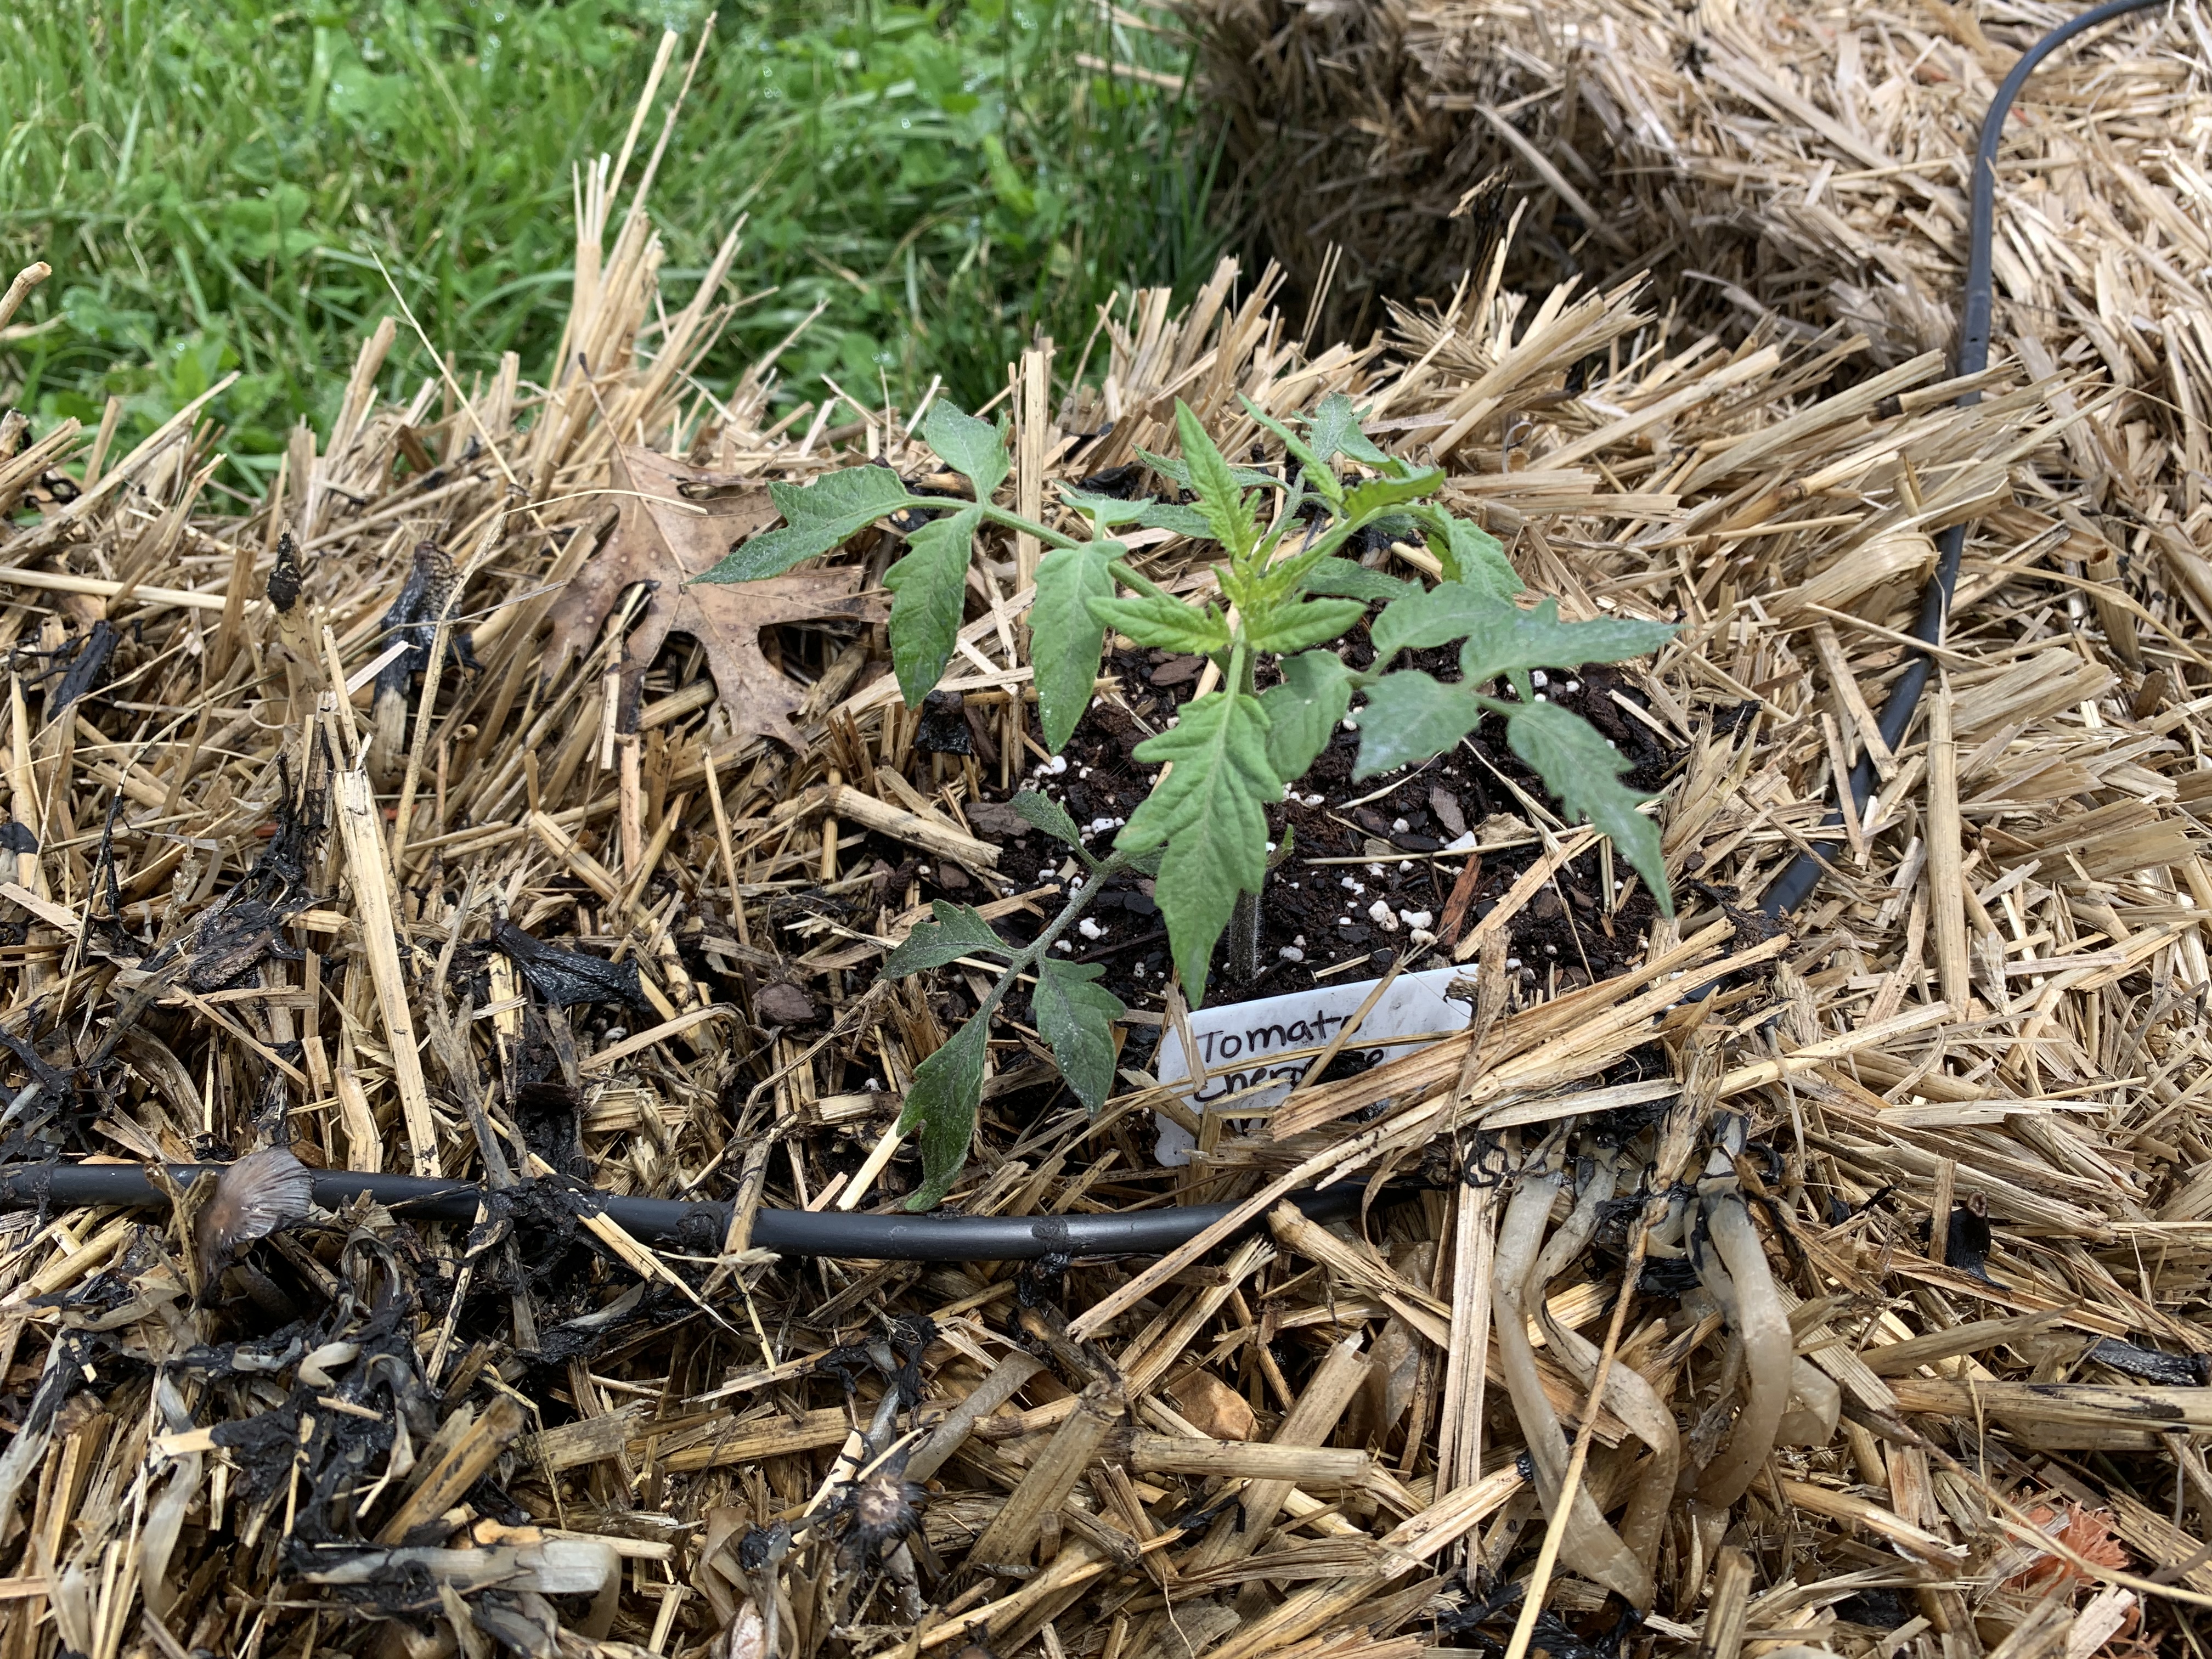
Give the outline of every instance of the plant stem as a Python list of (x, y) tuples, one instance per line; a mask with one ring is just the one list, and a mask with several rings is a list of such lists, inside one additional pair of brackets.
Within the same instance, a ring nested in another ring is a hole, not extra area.
[(1122, 585), (1139, 592), (1172, 599), (1176, 597), (1152, 581), (1125, 562), (1117, 560), (1109, 564), (1109, 571)]
[(916, 511), (940, 514), (948, 509), (959, 510), (968, 506), (976, 507), (986, 521), (1034, 536), (1049, 546), (1060, 549), (1073, 548), (1083, 544), (1054, 530), (988, 501), (968, 503), (958, 498), (909, 495), (896, 511)]
[[(1082, 544), (1017, 514), (987, 502), (979, 503), (983, 516), (988, 521), (1034, 536), (1049, 546), (1060, 549), (1071, 549)], [(942, 502), (930, 502), (923, 497), (925, 504), (942, 506)]]
[(1073, 926), (1109, 879), (1133, 867), (1133, 860), (1117, 852), (1091, 866), (1080, 888), (1070, 894), (1060, 912), (1036, 938), (1009, 963), (972, 1018), (988, 1019), (1022, 972), (1033, 969), (1046, 957), (1053, 945)]
[(1260, 951), (1262, 921), (1261, 901), (1257, 894), (1239, 891), (1227, 927), (1228, 949), (1225, 964), (1230, 976), (1242, 985), (1256, 978), (1260, 970)]
[[(1261, 969), (1260, 951), (1263, 921), (1261, 894), (1239, 891), (1228, 927), (1229, 948), (1225, 964), (1231, 977), (1242, 984), (1256, 978)], [(1228, 682), (1235, 695), (1256, 696), (1255, 653), (1239, 645), (1232, 653)]]

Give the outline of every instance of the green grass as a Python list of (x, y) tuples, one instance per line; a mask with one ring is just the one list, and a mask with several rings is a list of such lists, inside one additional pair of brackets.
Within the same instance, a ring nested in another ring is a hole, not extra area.
[[(244, 378), (214, 406), (242, 485), (273, 471), (285, 428), (302, 415), (325, 428), (358, 339), (393, 304), (372, 256), (381, 258), (465, 380), (511, 349), (540, 375), (568, 301), (572, 165), (618, 147), (665, 24), (685, 30), (687, 56), (706, 8), (690, 2), (357, 0), (283, 7), (271, 0), (18, 0), (0, 21), (0, 275), (42, 257), (56, 271), (15, 321), (46, 325), (0, 346), (0, 396), (45, 416), (97, 420), (110, 393), (126, 398), (126, 441), (235, 367)], [(1188, 58), (1178, 38), (1083, 0), (946, 0), (915, 6), (874, 0), (743, 0), (725, 6), (652, 198), (667, 246), (672, 306), (739, 211), (750, 216), (731, 295), (775, 291), (744, 310), (708, 367), (709, 385), (726, 382), (822, 301), (828, 309), (786, 360), (785, 398), (819, 398), (824, 372), (864, 398), (884, 383), (908, 406), (936, 374), (970, 407), (1004, 384), (1004, 366), (1039, 325), (1079, 346), (1101, 301), (1130, 283), (1190, 282), (1214, 253), (1203, 219), (1208, 156), (1194, 144), (1187, 98), (1152, 82), (1079, 68), (1079, 52), (1180, 75)], [(384, 384), (410, 388), (431, 365), (404, 330)]]

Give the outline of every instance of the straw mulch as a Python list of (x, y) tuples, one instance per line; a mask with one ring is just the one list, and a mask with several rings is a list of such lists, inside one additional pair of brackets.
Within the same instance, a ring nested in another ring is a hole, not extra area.
[[(726, 395), (693, 381), (735, 242), (687, 306), (664, 305), (648, 221), (612, 210), (620, 167), (584, 181), (573, 319), (548, 381), (429, 380), (402, 404), (374, 394), (391, 325), (367, 342), (333, 431), (299, 434), (270, 500), (240, 517), (204, 493), (220, 441), (191, 409), (127, 456), (64, 428), (0, 464), (12, 690), (4, 1041), (9, 1156), (186, 1160), (284, 1144), (307, 1164), (485, 1180), (478, 1227), (428, 1226), (364, 1204), (225, 1253), (180, 1212), (16, 1213), (0, 1224), (0, 1654), (900, 1654), (1392, 1659), (1504, 1641), (1547, 1530), (1505, 1387), (1486, 1275), (1506, 1176), (1568, 1162), (1694, 1180), (1729, 1114), (1796, 1347), (1841, 1389), (1843, 1421), (1780, 1450), (1731, 1507), (1659, 1497), (1651, 1616), (1623, 1631), (1599, 1588), (1545, 1555), (1543, 1650), (2075, 1655), (2176, 1633), (2173, 1595), (2212, 1595), (2203, 1319), (2212, 1222), (2203, 1127), (2208, 665), (2189, 425), (2097, 356), (1996, 369), (1967, 409), (1932, 350), (1882, 368), (1864, 341), (1763, 326), (1735, 345), (1666, 324), (1637, 288), (1521, 295), (1484, 270), (1447, 310), (1401, 313), (1376, 346), (1310, 347), (1227, 266), (1187, 312), (1139, 293), (1097, 343), (1091, 391), (1042, 348), (1012, 377), (1019, 502), (1167, 445), (1182, 396), (1232, 451), (1272, 456), (1234, 394), (1283, 415), (1348, 390), (1382, 443), (1451, 463), (1450, 493), (1570, 614), (1679, 617), (1659, 659), (1558, 687), (1649, 765), (1682, 913), (1666, 922), (1486, 738), (1363, 801), (1342, 777), (1281, 809), (1299, 837), (1268, 898), (1282, 915), (1358, 872), (1394, 901), (1462, 894), (1460, 925), (1429, 955), (1322, 922), (1260, 992), (1460, 958), (1474, 1024), (1428, 1048), (1318, 1079), (1177, 1170), (1153, 1165), (1153, 1040), (1181, 1018), (1135, 892), (1099, 952), (1133, 1009), (1119, 1099), (1086, 1121), (1009, 1010), (959, 1210), (1009, 1215), (1232, 1200), (1232, 1219), (1166, 1259), (988, 1267), (775, 1261), (745, 1247), (753, 1206), (896, 1206), (916, 1171), (890, 1130), (905, 1079), (975, 1002), (969, 975), (884, 982), (881, 954), (941, 895), (1024, 926), (1070, 872), (990, 808), (1033, 775), (1088, 822), (1129, 810), (1127, 740), (1191, 690), (1185, 665), (1117, 651), (1075, 766), (1039, 773), (1021, 652), (1025, 549), (986, 548), (945, 702), (903, 709), (882, 639), (884, 533), (760, 589), (679, 586), (733, 538), (772, 521), (761, 484), (869, 458), (933, 475), (907, 412), (848, 400), (771, 420), (765, 367)], [(1723, 1433), (1740, 1386), (1720, 1314), (1662, 1273), (1620, 1298), (1632, 1205), (1546, 1274), (1538, 1367), (1569, 1434), (1583, 1423), (1590, 1349), (1662, 1404), (1694, 1456)], [(1977, 521), (1941, 689), (1863, 822), (1821, 830), (1832, 776), (1865, 741), (1936, 529)], [(655, 1251), (591, 1214), (574, 1187), (733, 1200), (736, 1224)], [(1592, 1416), (1584, 1488), (1615, 1510), (1650, 1470), (1624, 1414)], [(1831, 869), (1786, 932), (1755, 913), (1765, 882), (1806, 846)], [(1363, 1218), (1320, 1227), (1276, 1200), (1328, 1176), (1374, 1182)], [(1203, 585), (1197, 549), (1157, 537), (1139, 552), (1158, 580)], [(2147, 285), (2152, 252), (2120, 247), (2113, 269)]]
[[(1525, 200), (1514, 274), (1545, 283), (1577, 272), (1602, 282), (1650, 270), (1682, 316), (1741, 327), (1771, 315), (1811, 330), (1841, 321), (1864, 331), (1884, 364), (1949, 341), (1965, 260), (1968, 168), (1984, 111), (2021, 49), (2079, 9), (2039, 4), (1775, 7), (1659, 0), (1443, 0), (1426, 5), (1302, 4), (1287, 0), (1191, 0), (1208, 46), (1207, 88), (1243, 186), (1236, 204), (1304, 296), (1320, 293), (1324, 334), (1361, 337), (1384, 320), (1387, 301), (1447, 295), (1495, 242), (1502, 217)], [(2097, 356), (2121, 386), (2204, 375), (2209, 351), (2189, 319), (2201, 313), (2208, 223), (2206, 33), (2201, 13), (2184, 7), (2123, 21), (2064, 49), (2036, 73), (2020, 98), (1999, 168), (1999, 345), (2008, 331)]]

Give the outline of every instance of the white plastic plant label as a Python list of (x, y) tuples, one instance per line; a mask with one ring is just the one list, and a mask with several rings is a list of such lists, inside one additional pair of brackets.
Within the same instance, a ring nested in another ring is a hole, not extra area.
[[(1190, 1014), (1187, 1024), (1197, 1053), (1194, 1065), (1171, 1027), (1163, 1027), (1155, 1076), (1162, 1085), (1197, 1078), (1182, 1097), (1194, 1112), (1270, 1081), (1276, 1085), (1237, 1100), (1237, 1109), (1256, 1109), (1278, 1105), (1324, 1046), (1354, 1017), (1378, 981), (1373, 978), (1256, 1000), (1211, 1006)], [(1462, 970), (1448, 967), (1400, 976), (1362, 1021), (1343, 1053), (1359, 1054), (1370, 1063), (1417, 1051), (1425, 1042), (1389, 1042), (1389, 1038), (1437, 1037), (1464, 1028), (1472, 1018), (1470, 1004), (1446, 1000), (1444, 990)], [(1195, 1143), (1187, 1129), (1158, 1114), (1158, 1162), (1170, 1168), (1186, 1164)]]

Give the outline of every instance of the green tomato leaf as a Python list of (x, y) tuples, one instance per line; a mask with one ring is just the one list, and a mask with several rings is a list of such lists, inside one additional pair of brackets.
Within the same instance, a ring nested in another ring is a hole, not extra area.
[(1346, 518), (1354, 521), (1432, 495), (1443, 484), (1444, 474), (1439, 468), (1411, 469), (1401, 461), (1390, 464), (1400, 470), (1395, 475), (1368, 480), (1350, 489), (1345, 495), (1343, 510)]
[(1199, 508), (1209, 526), (1212, 537), (1234, 559), (1243, 559), (1256, 544), (1258, 532), (1251, 506), (1236, 482), (1227, 461), (1188, 405), (1178, 399), (1175, 411), (1178, 434)]
[(1523, 586), (1497, 538), (1477, 526), (1437, 509), (1436, 514), (1443, 534), (1431, 533), (1429, 544), (1443, 568), (1446, 579), (1508, 599), (1522, 591)]
[(1003, 435), (991, 423), (965, 413), (942, 397), (933, 404), (923, 422), (922, 434), (931, 449), (954, 471), (970, 479), (979, 501), (988, 501), (996, 486), (1008, 476), (1012, 467)]
[(1333, 506), (1341, 501), (1344, 493), (1342, 484), (1323, 456), (1285, 426), (1267, 415), (1247, 398), (1239, 393), (1239, 403), (1249, 416), (1283, 442), (1286, 453), (1299, 463), (1302, 478), (1306, 487)]
[(1339, 596), (1366, 601), (1389, 601), (1410, 597), (1424, 591), (1419, 584), (1369, 569), (1346, 558), (1330, 556), (1321, 560), (1305, 575), (1304, 586), (1306, 592), (1316, 594)]
[(1386, 665), (1401, 650), (1428, 648), (1464, 638), (1496, 617), (1506, 627), (1518, 611), (1511, 603), (1483, 587), (1448, 580), (1390, 604), (1374, 621), (1370, 632), (1379, 666)]
[(972, 506), (921, 526), (908, 536), (907, 554), (886, 571), (883, 582), (895, 594), (888, 628), (894, 666), (907, 707), (918, 707), (936, 684), (955, 647), (963, 617), (974, 536), (981, 521), (981, 508)]
[(1136, 521), (1146, 527), (1164, 529), (1193, 539), (1211, 541), (1216, 538), (1212, 526), (1201, 509), (1195, 505), (1156, 501), (1146, 504)]
[(1129, 501), (1117, 497), (1085, 493), (1063, 484), (1058, 487), (1064, 502), (1088, 518), (1098, 529), (1111, 529), (1140, 522), (1146, 511), (1156, 504), (1147, 500)]
[(1485, 711), (1480, 702), (1464, 687), (1443, 684), (1418, 671), (1387, 674), (1367, 689), (1365, 702), (1358, 718), (1362, 742), (1354, 779), (1364, 779), (1426, 760), (1456, 744), (1479, 724)]
[(1141, 594), (1127, 599), (1093, 599), (1089, 601), (1091, 614), (1105, 624), (1145, 646), (1188, 653), (1212, 653), (1228, 647), (1231, 635), (1224, 619), (1211, 605), (1201, 611), (1163, 594)]
[(768, 489), (785, 520), (784, 525), (756, 535), (734, 548), (730, 555), (696, 580), (722, 583), (757, 580), (780, 574), (804, 559), (829, 552), (866, 526), (908, 505), (910, 498), (904, 483), (888, 467), (867, 465), (823, 474), (808, 487), (772, 482)]
[(1127, 550), (1115, 541), (1093, 541), (1079, 546), (1048, 550), (1037, 567), (1036, 595), (1030, 614), (1032, 660), (1038, 696), (1040, 720), (1048, 752), (1056, 754), (1064, 747), (1089, 705), (1101, 663), (1106, 626), (1092, 608), (1094, 602), (1114, 599), (1115, 583), (1109, 567)]
[(1538, 667), (1571, 668), (1590, 661), (1614, 661), (1645, 654), (1664, 642), (1675, 631), (1672, 626), (1609, 617), (1577, 624), (1559, 622), (1556, 599), (1546, 599), (1534, 611), (1524, 611), (1495, 590), (1467, 582), (1447, 582), (1389, 605), (1376, 620), (1370, 631), (1379, 663), (1386, 663), (1402, 649), (1424, 649), (1463, 638), (1462, 677), (1469, 685), (1479, 685), (1502, 674)]
[[(1139, 447), (1134, 451), (1151, 470), (1185, 489), (1195, 489), (1190, 467), (1185, 460), (1158, 455)], [(1284, 480), (1267, 471), (1253, 467), (1231, 465), (1231, 476), (1240, 487), (1279, 489), (1284, 488)]]
[(1233, 563), (1224, 562), (1214, 567), (1221, 596), (1228, 604), (1249, 616), (1254, 612), (1266, 586), (1261, 580), (1249, 576)]
[(1509, 604), (1494, 605), (1479, 618), (1462, 649), (1462, 677), (1468, 685), (1480, 685), (1499, 675), (1542, 667), (1572, 668), (1590, 662), (1613, 662), (1645, 655), (1664, 644), (1677, 631), (1674, 625), (1610, 617), (1576, 623), (1559, 622), (1557, 600), (1547, 599), (1533, 611), (1522, 611)]
[(974, 908), (939, 899), (933, 901), (933, 921), (917, 923), (904, 939), (889, 953), (883, 969), (887, 977), (896, 980), (925, 969), (941, 967), (965, 956), (985, 955), (1012, 958), (1017, 952), (1003, 940)]
[(1364, 601), (1348, 599), (1326, 599), (1274, 608), (1254, 616), (1247, 624), (1247, 639), (1253, 649), (1277, 653), (1294, 652), (1333, 640), (1362, 620), (1367, 609)]
[(1626, 788), (1617, 779), (1631, 764), (1585, 720), (1553, 704), (1533, 702), (1514, 711), (1509, 719), (1507, 734), (1512, 750), (1534, 769), (1572, 817), (1583, 817), (1607, 836), (1646, 881), (1665, 915), (1674, 915), (1658, 826), (1636, 808), (1648, 798)]
[(1104, 971), (1097, 964), (1079, 964), (1046, 957), (1039, 962), (1032, 1010), (1036, 1027), (1049, 1044), (1060, 1073), (1089, 1112), (1096, 1115), (1111, 1093), (1116, 1054), (1112, 1025), (1128, 1012), (1118, 998), (1096, 981)]
[(1079, 827), (1062, 806), (1037, 790), (1025, 789), (1017, 793), (1009, 803), (1017, 813), (1032, 825), (1070, 846), (1087, 859)]
[(1283, 659), (1284, 682), (1261, 694), (1260, 702), (1268, 718), (1267, 750), (1270, 769), (1285, 783), (1302, 778), (1330, 741), (1337, 726), (1348, 712), (1352, 689), (1352, 673), (1333, 652), (1312, 651)]
[(963, 1167), (976, 1121), (988, 1042), (988, 1018), (971, 1018), (915, 1069), (896, 1127), (903, 1134), (919, 1128), (924, 1176), (922, 1188), (906, 1200), (906, 1208), (917, 1212), (935, 1206), (950, 1191)]
[(1177, 725), (1137, 746), (1133, 757), (1146, 764), (1175, 763), (1117, 836), (1116, 847), (1133, 854), (1164, 848), (1154, 896), (1166, 920), (1171, 950), (1193, 1006), (1201, 1003), (1212, 949), (1226, 925), (1239, 891), (1258, 893), (1266, 874), (1267, 805), (1281, 799), (1282, 786), (1267, 759), (1268, 717), (1256, 696), (1216, 691), (1185, 704)]
[(1308, 441), (1311, 449), (1325, 460), (1340, 453), (1366, 464), (1380, 466), (1391, 459), (1364, 435), (1360, 427), (1367, 411), (1356, 410), (1350, 398), (1340, 392), (1325, 397), (1316, 409), (1310, 423)]

